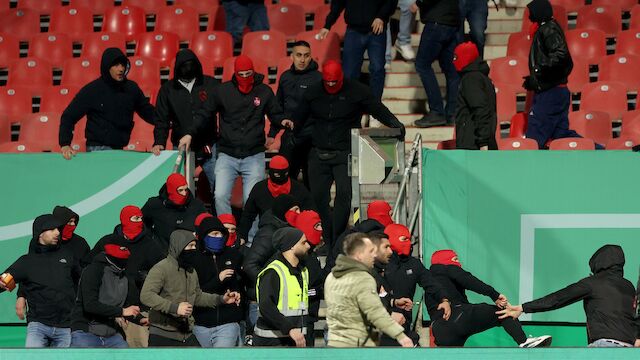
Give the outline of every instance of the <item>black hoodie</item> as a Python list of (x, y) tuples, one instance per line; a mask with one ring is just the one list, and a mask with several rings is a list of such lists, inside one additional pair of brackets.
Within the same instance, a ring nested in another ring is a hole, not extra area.
[(376, 220), (370, 219), (366, 219), (353, 227), (353, 228), (347, 230), (339, 236), (331, 249), (329, 249), (329, 253), (327, 256), (325, 268), (329, 271), (335, 266), (335, 262), (339, 254), (344, 254), (343, 250), (344, 238), (348, 235), (354, 233), (360, 232), (364, 233), (377, 232), (383, 232), (385, 227), (381, 223)]
[[(88, 255), (90, 250), (89, 246), (85, 239), (74, 232), (71, 238), (67, 240), (62, 240), (62, 235), (60, 239), (60, 245), (71, 250), (75, 258), (79, 260), (82, 267), (84, 267), (90, 263), (91, 263), (91, 259)], [(76, 227), (79, 223), (80, 219), (79, 215), (67, 207), (61, 206), (56, 206), (53, 210), (52, 214), (60, 219), (66, 225), (72, 218), (76, 218)], [(62, 227), (60, 230), (62, 234)]]
[(455, 27), (459, 26), (460, 22), (460, 17), (459, 0), (417, 0), (416, 3), (419, 8), (420, 14), (420, 20), (425, 24), (429, 22)]
[(329, 29), (334, 25), (344, 9), (344, 17), (348, 28), (365, 34), (371, 32), (371, 26), (376, 17), (384, 21), (386, 25), (395, 11), (398, 4), (398, 0), (333, 0), (331, 3), (331, 9), (326, 18), (324, 28)]
[[(103, 53), (101, 63), (101, 77), (84, 86), (78, 93), (62, 114), (59, 135), (59, 146), (66, 146), (70, 144), (72, 139), (75, 125), (82, 117), (87, 116), (86, 134), (87, 146), (109, 146), (116, 149), (121, 149), (127, 145), (134, 125), (133, 118), (134, 111), (143, 119), (150, 124), (154, 125), (154, 109), (149, 100), (135, 82), (127, 79), (126, 74), (130, 68), (129, 61), (121, 50), (117, 48), (108, 48)], [(113, 79), (109, 72), (110, 67), (119, 62), (126, 63), (125, 79), (120, 82)]]
[(52, 215), (41, 215), (34, 220), (33, 227), (33, 235), (31, 241), (34, 251), (22, 256), (9, 267), (5, 272), (10, 273), (20, 288), (21, 295), (25, 297), (28, 303), (27, 322), (39, 322), (48, 326), (66, 328), (70, 327), (70, 315), (74, 306), (76, 286), (80, 277), (81, 270), (71, 251), (63, 247), (57, 246), (45, 246), (40, 244), (38, 240), (41, 233), (45, 231), (61, 227), (61, 221)]
[[(171, 140), (175, 147), (178, 143), (180, 138), (187, 134), (187, 130), (193, 126), (194, 114), (202, 108), (207, 98), (213, 95), (215, 88), (221, 83), (212, 77), (203, 74), (202, 66), (196, 55), (190, 49), (182, 49), (177, 53), (174, 71), (174, 78), (163, 84), (158, 93), (155, 112), (156, 120), (154, 132), (154, 144), (159, 144), (165, 146), (171, 128)], [(192, 148), (198, 152), (203, 146), (212, 144), (217, 137), (217, 125), (215, 121), (210, 121), (194, 136)], [(191, 92), (180, 83), (177, 77), (178, 69), (188, 61), (194, 61), (197, 74)]]
[(596, 251), (589, 262), (592, 275), (542, 298), (522, 304), (523, 312), (530, 313), (540, 312), (558, 309), (582, 300), (587, 320), (587, 326), (588, 344), (600, 339), (612, 339), (628, 343), (633, 345), (638, 335), (638, 324), (635, 318), (635, 290), (633, 284), (622, 276), (625, 259), (622, 248), (617, 245), (605, 245)]

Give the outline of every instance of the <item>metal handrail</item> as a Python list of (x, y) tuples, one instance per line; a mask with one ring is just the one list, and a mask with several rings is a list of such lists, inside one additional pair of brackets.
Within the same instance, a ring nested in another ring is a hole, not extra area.
[(401, 200), (405, 194), (407, 185), (410, 175), (411, 169), (414, 167), (413, 164), (421, 146), (422, 142), (422, 137), (419, 132), (415, 137), (412, 146), (409, 157), (409, 161), (405, 167), (400, 187), (397, 195), (392, 214), (392, 218), (397, 222), (402, 222), (397, 218), (400, 207)]

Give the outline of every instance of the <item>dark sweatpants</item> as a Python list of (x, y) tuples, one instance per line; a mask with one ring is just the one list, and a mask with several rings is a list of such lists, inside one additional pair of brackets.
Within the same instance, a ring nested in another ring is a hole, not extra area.
[(254, 335), (253, 338), (253, 347), (296, 347), (295, 341), (291, 337), (283, 338), (267, 338)]
[(528, 124), (526, 133), (526, 137), (537, 141), (540, 149), (543, 149), (548, 140), (571, 137), (583, 137), (574, 131), (569, 129), (569, 122), (568, 115), (571, 102), (571, 94), (567, 87), (558, 86), (534, 95), (533, 102), (528, 118)]
[(153, 334), (150, 334), (149, 337), (149, 344), (148, 342), (149, 347), (202, 347), (198, 341), (194, 335), (189, 336), (185, 341), (180, 341)]
[(289, 177), (297, 181), (300, 172), (302, 172), (303, 179), (303, 183), (307, 189), (310, 189), (308, 167), (308, 161), (309, 153), (312, 147), (310, 138), (304, 138), (296, 137), (288, 130), (283, 133), (280, 151), (281, 154), (286, 157), (289, 162)]
[(526, 336), (519, 321), (510, 317), (503, 320), (499, 320), (495, 312), (499, 310), (498, 306), (486, 304), (460, 304), (452, 306), (452, 310), (450, 318), (446, 321), (439, 316), (432, 324), (432, 330), (435, 340), (436, 345), (441, 347), (448, 346), (463, 346), (469, 337), (476, 334), (501, 325), (505, 330), (514, 340), (518, 345), (526, 341)]

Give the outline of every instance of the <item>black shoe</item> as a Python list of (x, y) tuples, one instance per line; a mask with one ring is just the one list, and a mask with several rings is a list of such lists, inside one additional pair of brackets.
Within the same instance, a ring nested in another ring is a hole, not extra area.
[(443, 126), (447, 123), (446, 119), (443, 115), (435, 113), (430, 113), (415, 121), (414, 124), (417, 127), (422, 128), (426, 128), (438, 126)]

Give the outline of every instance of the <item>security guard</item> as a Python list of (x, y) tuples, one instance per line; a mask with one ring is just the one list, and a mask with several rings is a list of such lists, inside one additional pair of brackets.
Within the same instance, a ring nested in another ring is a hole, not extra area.
[(308, 298), (309, 277), (307, 267), (301, 262), (311, 247), (302, 231), (294, 228), (287, 227), (275, 231), (273, 238), (274, 246), (278, 251), (274, 259), (258, 276), (256, 288), (256, 294), (260, 309), (254, 333), (253, 346), (291, 346), (306, 347), (305, 335), (307, 331), (305, 318), (308, 314), (309, 303)]

